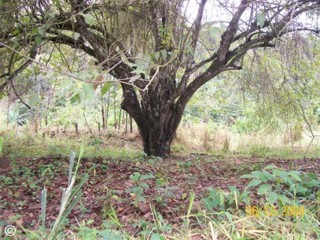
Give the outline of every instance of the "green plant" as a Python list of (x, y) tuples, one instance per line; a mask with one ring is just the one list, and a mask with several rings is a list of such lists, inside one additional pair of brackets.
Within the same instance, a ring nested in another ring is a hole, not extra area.
[(87, 180), (88, 175), (84, 174), (84, 175), (79, 181), (76, 186), (75, 184), (77, 177), (77, 173), (80, 163), (81, 158), (83, 154), (83, 145), (82, 145), (77, 163), (74, 170), (73, 168), (74, 164), (74, 158), (75, 154), (71, 152), (69, 166), (68, 184), (67, 188), (63, 191), (60, 209), (59, 213), (51, 229), (46, 229), (45, 218), (46, 220), (47, 195), (47, 190), (45, 187), (42, 191), (41, 198), (41, 213), (40, 218), (41, 222), (41, 226), (38, 230), (32, 231), (28, 230), (21, 226), (21, 227), (26, 234), (27, 239), (46, 239), (50, 240), (59, 238), (57, 237), (62, 234), (61, 230), (65, 222), (67, 217), (82, 195), (81, 188)]
[(104, 211), (104, 215), (107, 215), (108, 219), (111, 221), (112, 225), (116, 226), (117, 227), (122, 228), (122, 225), (119, 219), (115, 210), (112, 206), (112, 204), (110, 207), (103, 210)]
[(22, 106), (8, 112), (8, 122), (11, 123), (15, 123), (21, 126), (27, 123), (27, 122), (34, 114), (34, 109), (29, 110), (27, 107), (23, 106)]
[(134, 199), (133, 204), (137, 207), (139, 202), (146, 202), (146, 198), (144, 196), (144, 191), (145, 189), (149, 189), (149, 185), (145, 182), (146, 180), (155, 178), (153, 174), (147, 174), (141, 175), (141, 173), (139, 172), (134, 172), (134, 173), (130, 175), (130, 180), (132, 181), (133, 185), (134, 186), (129, 188), (125, 191), (132, 194), (133, 194)]
[(177, 167), (190, 169), (193, 165), (193, 164), (192, 160), (188, 160), (190, 161), (177, 162), (176, 165), (177, 163)]
[(101, 229), (100, 228), (98, 229), (91, 226), (93, 222), (93, 220), (90, 220), (86, 221), (82, 221), (82, 222), (78, 224), (78, 226), (74, 228), (77, 239), (85, 240), (98, 239), (105, 239), (120, 240), (127, 239), (127, 236), (120, 231), (110, 228), (112, 227), (105, 223), (102, 224)]
[(4, 184), (5, 185), (12, 185), (14, 183), (14, 179), (12, 177), (2, 176), (1, 174), (0, 179)]
[(167, 222), (160, 213), (157, 212), (153, 206), (151, 206), (151, 210), (154, 222), (155, 227), (152, 229), (157, 233), (152, 233), (151, 235), (151, 239), (154, 240), (163, 240), (166, 239), (162, 236), (161, 235), (162, 232), (168, 232), (172, 231), (172, 225)]
[(53, 164), (47, 164), (49, 165), (44, 165), (40, 166), (38, 170), (41, 176), (43, 176), (48, 175), (53, 176), (54, 174), (53, 170), (54, 168)]
[(178, 189), (178, 187), (162, 186), (164, 187), (157, 186), (157, 194), (155, 198), (156, 202), (160, 205), (164, 206), (167, 205), (167, 199), (173, 199), (175, 197), (174, 190)]
[(97, 229), (90, 227), (89, 227), (93, 222), (93, 220), (88, 220), (87, 222), (83, 220), (76, 229), (77, 231), (77, 236), (81, 239), (85, 240), (96, 239), (99, 231)]
[(156, 211), (156, 209), (151, 205), (150, 207), (153, 219), (153, 222), (142, 220), (133, 225), (142, 229), (139, 233), (143, 240), (144, 239), (160, 240), (164, 240), (166, 239), (163, 235), (168, 233), (172, 231), (172, 225), (168, 223), (169, 222), (165, 219), (164, 219), (162, 215)]
[(94, 146), (98, 146), (102, 144), (103, 142), (103, 140), (99, 138), (95, 137), (91, 140), (91, 141), (89, 145)]
[(226, 192), (220, 189), (215, 189), (209, 188), (207, 197), (202, 198), (206, 208), (206, 209), (210, 211), (214, 210), (219, 211), (223, 211), (235, 208), (235, 206), (237, 210), (240, 203), (249, 204), (250, 200), (250, 192), (246, 191), (240, 192), (237, 188), (233, 186), (229, 186), (229, 192)]
[(298, 204), (307, 199), (313, 198), (317, 197), (313, 194), (320, 191), (320, 184), (319, 177), (315, 174), (307, 174), (297, 171), (287, 171), (276, 168), (277, 167), (273, 165), (269, 165), (262, 171), (253, 171), (252, 173), (241, 176), (241, 178), (247, 178), (251, 180), (245, 188), (248, 189), (253, 187), (257, 187), (257, 195), (265, 197), (266, 203), (271, 204), (277, 203), (280, 205), (288, 204), (293, 201)]
[(222, 190), (218, 189), (218, 190), (210, 188), (209, 187), (207, 197), (203, 198), (203, 200), (207, 209), (210, 211), (214, 209), (224, 209), (225, 207), (225, 199), (226, 193)]

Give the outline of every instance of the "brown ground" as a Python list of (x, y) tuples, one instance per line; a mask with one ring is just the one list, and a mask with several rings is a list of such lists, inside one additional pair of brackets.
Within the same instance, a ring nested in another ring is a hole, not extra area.
[[(238, 177), (254, 170), (260, 170), (267, 165), (272, 164), (285, 169), (296, 169), (308, 172), (314, 172), (320, 174), (320, 159), (298, 159), (294, 160), (245, 158), (222, 159), (217, 156), (194, 155), (174, 156), (166, 160), (148, 159), (133, 161), (117, 161), (103, 158), (87, 159), (82, 159), (79, 177), (85, 172), (91, 175), (83, 188), (83, 196), (69, 218), (72, 223), (76, 223), (75, 217), (79, 221), (93, 219), (96, 227), (109, 216), (111, 205), (115, 210), (119, 219), (124, 225), (128, 226), (137, 219), (152, 220), (152, 215), (148, 204), (133, 205), (134, 196), (125, 191), (134, 185), (129, 176), (136, 171), (142, 174), (151, 174), (156, 178), (144, 181), (151, 187), (145, 190), (144, 196), (164, 217), (174, 224), (180, 221), (179, 216), (186, 214), (190, 193), (194, 192), (196, 196), (195, 206), (200, 205), (199, 197), (204, 195), (208, 187), (225, 189), (232, 184), (241, 190), (249, 180)], [(44, 157), (42, 158), (29, 158), (17, 159), (15, 166), (4, 167), (0, 168), (1, 177), (0, 182), (1, 191), (0, 206), (0, 220), (6, 223), (21, 224), (25, 227), (31, 228), (39, 224), (41, 191), (44, 186), (48, 189), (47, 220), (48, 225), (53, 222), (58, 214), (62, 191), (67, 185), (68, 159), (59, 157)]]

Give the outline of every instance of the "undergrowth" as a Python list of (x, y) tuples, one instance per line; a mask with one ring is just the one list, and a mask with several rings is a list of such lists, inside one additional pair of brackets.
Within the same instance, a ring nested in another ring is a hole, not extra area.
[[(203, 194), (194, 193), (191, 187), (189, 192), (182, 192), (180, 199), (187, 202), (187, 206), (181, 206), (178, 224), (160, 213), (161, 208), (169, 206), (175, 194), (176, 187), (179, 191), (179, 185), (172, 187), (167, 176), (163, 158), (147, 158), (140, 149), (125, 145), (127, 140), (119, 141), (119, 136), (104, 136), (86, 137), (81, 139), (65, 137), (54, 138), (22, 134), (18, 135), (13, 132), (3, 132), (0, 139), (0, 154), (11, 159), (11, 173), (18, 178), (23, 178), (22, 184), (27, 185), (34, 193), (39, 190), (37, 184), (30, 180), (33, 173), (27, 167), (19, 167), (19, 158), (51, 156), (69, 156), (72, 150), (81, 148), (77, 163), (75, 163), (75, 155), (71, 154), (68, 168), (65, 164), (56, 165), (50, 164), (37, 168), (37, 174), (49, 181), (55, 178), (55, 168), (64, 168), (68, 178), (67, 185), (55, 187), (60, 188), (65, 187), (60, 203), (59, 213), (55, 221), (47, 221), (45, 210), (51, 206), (46, 197), (52, 193), (44, 187), (36, 204), (41, 204), (41, 213), (38, 221), (30, 230), (18, 223), (18, 216), (14, 216), (10, 219), (1, 219), (0, 236), (4, 239), (13, 239), (5, 234), (5, 229), (8, 224), (14, 224), (17, 229), (15, 239), (116, 239), (149, 239), (153, 240), (176, 239), (284, 239), (320, 239), (320, 175), (297, 170), (285, 170), (272, 165), (264, 166), (263, 161), (248, 165), (236, 165), (225, 160), (231, 156), (235, 158), (239, 156), (257, 157), (276, 156), (280, 158), (294, 158), (303, 156), (303, 151), (289, 150), (285, 148), (278, 150), (255, 144), (241, 152), (231, 151), (225, 140), (221, 143), (224, 147), (220, 152), (208, 149), (210, 161), (203, 159), (200, 154), (187, 161), (176, 159), (175, 169), (176, 175), (184, 175), (192, 187), (192, 180), (201, 177), (202, 171), (193, 174), (199, 162), (208, 161), (206, 166), (213, 165), (217, 162), (224, 162), (221, 169), (231, 170), (242, 175), (239, 180), (247, 180), (242, 189), (230, 185), (225, 189), (212, 187), (204, 190)], [(99, 226), (94, 225), (94, 220), (89, 218), (80, 220), (75, 224), (68, 224), (68, 215), (72, 209), (80, 205), (80, 209), (87, 210), (81, 203), (83, 189), (86, 182), (93, 185), (97, 182), (92, 180), (97, 174), (98, 168), (104, 172), (107, 179), (110, 169), (107, 163), (102, 165), (81, 163), (80, 158), (100, 158), (107, 158), (117, 164), (131, 164), (133, 169), (128, 179), (122, 179), (127, 198), (120, 198), (118, 193), (120, 190), (105, 188), (103, 192), (98, 192), (105, 202), (101, 214), (105, 217)], [(147, 214), (149, 218), (138, 216), (129, 223), (124, 223), (124, 217), (120, 216), (109, 199), (119, 201)], [(0, 176), (0, 188), (15, 185), (17, 180), (11, 177)], [(180, 141), (176, 140), (173, 150), (186, 154), (186, 147)], [(146, 192), (150, 191), (151, 186), (150, 181), (155, 181), (157, 196), (147, 196)], [(210, 136), (206, 136), (206, 149), (210, 144)], [(153, 173), (147, 173), (143, 170), (153, 168)], [(17, 207), (26, 207), (23, 202)]]

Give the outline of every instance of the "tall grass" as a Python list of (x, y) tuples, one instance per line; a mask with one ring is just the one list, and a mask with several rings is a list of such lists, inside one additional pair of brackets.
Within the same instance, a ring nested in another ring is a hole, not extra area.
[[(211, 153), (238, 153), (252, 155), (268, 155), (268, 154), (277, 156), (282, 154), (289, 155), (298, 155), (302, 157), (310, 142), (311, 138), (298, 127), (291, 129), (285, 128), (281, 131), (270, 131), (269, 129), (248, 133), (238, 133), (230, 127), (204, 123), (188, 124), (182, 122), (177, 131), (176, 138), (174, 142), (174, 149), (185, 148), (180, 152), (194, 152), (199, 151)], [(319, 152), (319, 141), (316, 139), (308, 152), (309, 156), (316, 156)]]

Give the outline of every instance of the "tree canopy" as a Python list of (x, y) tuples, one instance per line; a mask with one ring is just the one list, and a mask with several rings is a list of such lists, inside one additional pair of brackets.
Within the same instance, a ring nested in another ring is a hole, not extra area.
[[(292, 37), (298, 32), (318, 34), (316, 21), (309, 21), (310, 16), (316, 15), (320, 5), (320, 0), (261, 0), (221, 1), (199, 0), (194, 21), (187, 17), (189, 8), (193, 6), (189, 1), (179, 0), (135, 0), (112, 1), (82, 0), (13, 0), (9, 2), (0, 1), (0, 22), (2, 27), (0, 31), (0, 55), (2, 60), (0, 64), (1, 91), (8, 85), (14, 86), (14, 79), (33, 62), (47, 70), (52, 68), (46, 65), (50, 60), (49, 46), (63, 54), (63, 45), (82, 52), (94, 59), (94, 69), (100, 74), (92, 79), (76, 78), (94, 85), (103, 84), (102, 90), (108, 88), (107, 76), (111, 75), (113, 79), (121, 84), (123, 92), (123, 98), (121, 106), (136, 122), (142, 137), (145, 152), (149, 155), (166, 156), (170, 153), (170, 146), (186, 105), (195, 92), (206, 83), (225, 71), (241, 70), (243, 66), (243, 57), (251, 50), (260, 48), (264, 49), (276, 46), (283, 36)], [(206, 12), (219, 12), (220, 19), (206, 16)], [(70, 73), (56, 68), (52, 70), (66, 74)], [(68, 71), (77, 72), (76, 67), (70, 66)], [(39, 56), (46, 52), (46, 57), (40, 60)]]

